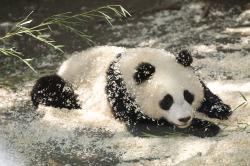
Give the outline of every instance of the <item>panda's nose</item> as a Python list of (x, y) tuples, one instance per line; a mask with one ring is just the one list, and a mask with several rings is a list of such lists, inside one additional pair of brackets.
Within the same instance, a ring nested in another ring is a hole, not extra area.
[(188, 116), (188, 117), (177, 119), (181, 122), (185, 122), (184, 123), (188, 122), (191, 118), (191, 116)]

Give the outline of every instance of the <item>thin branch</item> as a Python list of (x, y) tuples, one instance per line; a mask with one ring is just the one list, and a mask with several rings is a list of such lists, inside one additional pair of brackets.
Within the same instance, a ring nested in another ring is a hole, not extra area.
[[(29, 28), (25, 27), (33, 21), (29, 18), (32, 12), (24, 19), (18, 23), (4, 36), (0, 38), (0, 41), (4, 42), (5, 39), (15, 36), (27, 35), (55, 48), (60, 51), (63, 52), (61, 48), (65, 46), (59, 45), (55, 45), (55, 40), (51, 39), (49, 35), (44, 34), (45, 31), (53, 32), (50, 25), (57, 25), (65, 28), (69, 30), (82, 38), (89, 44), (93, 43), (91, 36), (87, 35), (83, 32), (73, 27), (82, 23), (86, 23), (89, 19), (93, 19), (95, 17), (100, 17), (106, 20), (111, 27), (113, 26), (110, 21), (112, 18), (104, 10), (109, 10), (113, 12), (120, 18), (130, 15), (122, 6), (118, 5), (110, 5), (102, 7), (90, 11), (78, 14), (72, 15), (71, 16), (71, 12), (68, 12), (55, 15), (49, 17), (44, 20), (38, 25)], [(26, 60), (19, 57), (24, 55), (18, 52), (12, 48), (7, 49), (3, 48), (0, 48), (0, 52), (5, 55), (12, 56), (10, 55), (17, 57), (30, 67), (35, 73), (37, 73), (31, 65)]]

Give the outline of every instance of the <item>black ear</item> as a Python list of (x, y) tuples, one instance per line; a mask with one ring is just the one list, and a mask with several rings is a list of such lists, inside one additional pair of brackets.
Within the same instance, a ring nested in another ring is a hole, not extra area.
[(184, 65), (184, 67), (190, 66), (193, 61), (193, 59), (189, 51), (187, 50), (182, 50), (176, 58), (176, 59), (180, 64)]

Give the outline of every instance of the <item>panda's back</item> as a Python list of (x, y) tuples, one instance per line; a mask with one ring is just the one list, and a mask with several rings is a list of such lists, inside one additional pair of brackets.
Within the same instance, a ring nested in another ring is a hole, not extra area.
[(86, 84), (90, 83), (92, 84), (94, 83), (96, 79), (100, 79), (102, 77), (106, 77), (106, 72), (110, 64), (114, 58), (116, 56), (120, 53), (124, 52), (126, 48), (111, 46), (98, 46), (100, 47), (95, 47), (88, 50), (76, 53), (73, 55), (67, 60), (62, 64), (58, 72), (58, 75), (62, 77), (63, 79), (69, 83), (71, 83), (74, 87), (78, 87), (83, 84), (88, 83)]

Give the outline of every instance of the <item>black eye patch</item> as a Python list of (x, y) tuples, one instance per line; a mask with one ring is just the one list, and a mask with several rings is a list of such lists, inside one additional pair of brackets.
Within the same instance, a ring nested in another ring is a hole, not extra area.
[(135, 72), (133, 77), (137, 84), (138, 82), (138, 84), (142, 83), (142, 82), (147, 80), (152, 76), (155, 71), (155, 67), (149, 63), (146, 63), (145, 62), (141, 63), (136, 69), (136, 72)]
[(164, 110), (169, 110), (172, 105), (174, 101), (172, 96), (168, 94), (165, 96), (164, 97), (160, 102), (159, 105), (160, 103), (160, 107)]
[(184, 99), (190, 104), (192, 104), (192, 103), (194, 100), (194, 95), (189, 92), (188, 90), (184, 90), (184, 94), (182, 95), (184, 95)]

